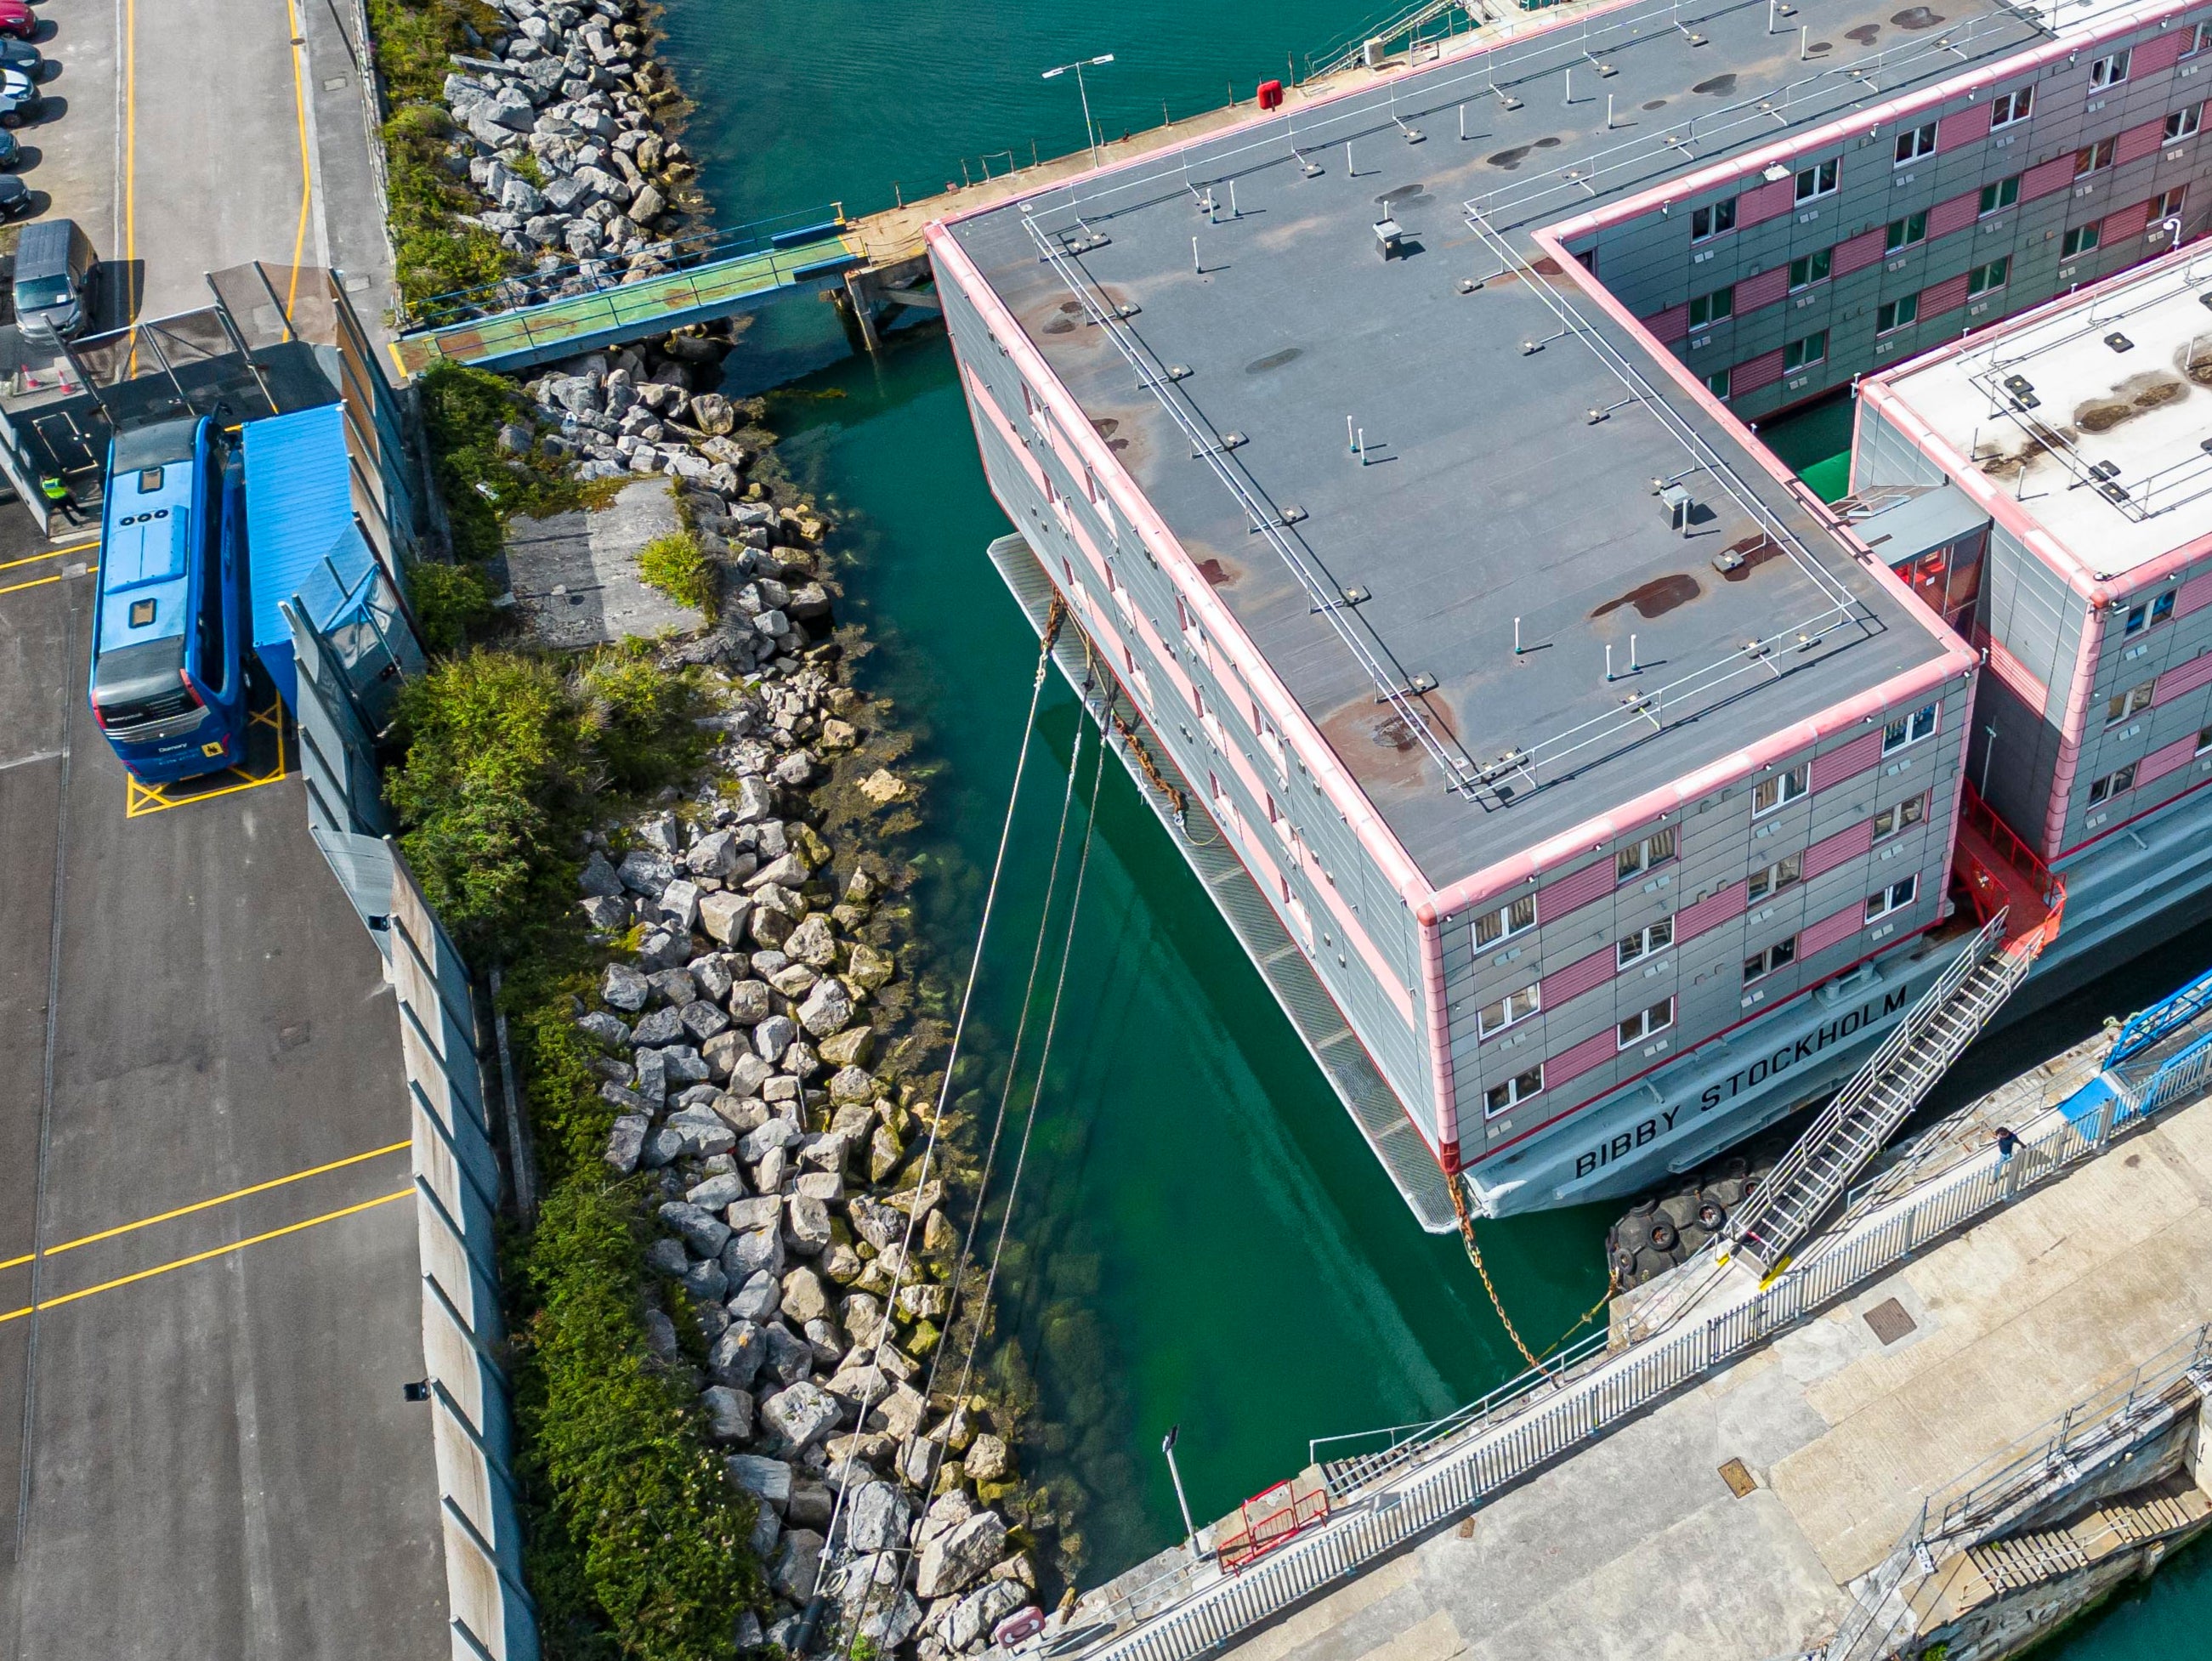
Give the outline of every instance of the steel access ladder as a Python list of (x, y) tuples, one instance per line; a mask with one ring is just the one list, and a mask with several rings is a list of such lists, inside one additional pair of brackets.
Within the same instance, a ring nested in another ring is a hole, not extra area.
[(1952, 877), (1983, 925), (1906, 1017), (1826, 1108), (1749, 1200), (1738, 1208), (1729, 1231), (1729, 1248), (1770, 1273), (1799, 1245), (2027, 977), (2060, 927), (2065, 904), (2065, 885), (1969, 785), (1963, 786)]
[(2026, 977), (2036, 952), (2008, 949), (2003, 939), (2007, 914), (2001, 911), (1978, 931), (1919, 1001), (1789, 1152), (1748, 1202), (1739, 1208), (1730, 1233), (1734, 1251), (1771, 1272), (1803, 1239)]

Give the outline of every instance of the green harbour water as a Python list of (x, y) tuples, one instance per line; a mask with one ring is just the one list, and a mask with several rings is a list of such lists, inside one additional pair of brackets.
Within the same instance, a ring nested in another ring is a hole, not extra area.
[[(1168, 1546), (1182, 1531), (1158, 1441), (1171, 1424), (1193, 1508), (1202, 1522), (1307, 1463), (1310, 1438), (1431, 1418), (1501, 1383), (1522, 1366), (1455, 1238), (1422, 1235), (1136, 787), (1109, 761), (1060, 1025), (1016, 1208), (1004, 1313), (1034, 1366), (1052, 1439), (1038, 1475), (1080, 1488), (1085, 1584)], [(1094, 115), (1109, 136), (1219, 103), (1358, 26), (1359, 15), (1320, 0), (1224, 0), (1204, 7), (1146, 0), (1112, 11), (1052, 1), (957, 0), (896, 11), (847, 0), (667, 0), (667, 56), (697, 106), (686, 135), (725, 223), (838, 200), (855, 214), (960, 179), (961, 162), (1075, 149), (1084, 135), (1076, 87), (1041, 70), (1110, 52), (1117, 60), (1088, 79)], [(932, 325), (898, 329), (878, 360), (849, 358), (830, 307), (804, 302), (762, 315), (732, 361), (732, 390), (768, 392), (784, 465), (838, 512), (845, 615), (866, 624), (872, 646), (861, 678), (917, 743), (899, 770), (925, 783), (920, 904), (931, 938), (956, 956), (971, 943), (1013, 770), (1038, 644), (983, 553), (1009, 526), (987, 489), (943, 334)], [(1076, 699), (1049, 678), (977, 999), (979, 1055), (1003, 1055), (1014, 1026), (1077, 733)], [(1569, 1327), (1606, 1289), (1600, 1247), (1610, 1207), (1483, 1225), (1485, 1254), (1515, 1320), (1540, 1347)], [(2045, 1652), (2072, 1661), (2137, 1661), (2203, 1652), (2212, 1613), (2212, 1554), (2198, 1551)], [(2136, 1004), (2212, 964), (2212, 938), (2191, 937), (2133, 993)], [(2095, 996), (2036, 1025), (2054, 1048), (2095, 1025)], [(1792, 465), (1806, 468), (1849, 440), (1843, 436), (1773, 435)], [(1081, 738), (1079, 822), (1097, 739)], [(2004, 1061), (1976, 1056), (1973, 1073), (1999, 1077)]]

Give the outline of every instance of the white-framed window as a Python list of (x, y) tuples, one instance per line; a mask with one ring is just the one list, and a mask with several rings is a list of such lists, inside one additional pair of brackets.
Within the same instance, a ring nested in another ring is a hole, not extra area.
[(2015, 204), (2018, 200), (2021, 175), (2015, 174), (1986, 185), (1981, 188), (1978, 200), (1978, 217), (1985, 217)]
[(2008, 281), (2009, 255), (1976, 266), (1969, 272), (1967, 292), (1970, 297), (2003, 288)]
[(1125, 644), (1121, 648), (1125, 664), (1126, 678), (1143, 705), (1149, 709), (1152, 701), (1152, 695), (1147, 674), (1139, 664), (1132, 649)]
[(2117, 142), (2110, 137), (2081, 148), (2075, 154), (2074, 173), (2077, 179), (2109, 168), (2113, 163)]
[(1755, 784), (1753, 794), (1753, 818), (1762, 817), (1805, 795), (1809, 788), (1809, 764), (1801, 764), (1795, 767), (1772, 775)]
[(2193, 755), (2201, 756), (2212, 750), (2212, 727), (2207, 727), (2200, 730), (2196, 740)]
[(1877, 812), (1873, 819), (1872, 841), (1876, 843), (1887, 840), (1925, 819), (1929, 797), (1927, 792)]
[[(1125, 623), (1133, 628), (1136, 622), (1133, 604), (1113, 563), (1109, 559), (1105, 565), (1107, 584), (1111, 596)], [(1135, 667), (1133, 660), (1130, 666)]]
[(2138, 764), (2131, 763), (2092, 782), (2089, 791), (2088, 804), (2094, 806), (2131, 789), (2135, 783)]
[(2109, 727), (2119, 724), (2151, 706), (2156, 682), (2153, 679), (2114, 695), (2108, 699), (2106, 725)]
[(1755, 904), (1796, 884), (1802, 879), (1802, 855), (1791, 855), (1750, 874), (1747, 882), (1747, 904)]
[(1293, 848), (1295, 831), (1291, 823), (1282, 812), (1270, 792), (1264, 796), (1265, 809), (1271, 826), (1279, 841), (1287, 848)]
[(2033, 111), (2034, 89), (2032, 84), (1997, 96), (1992, 102), (1990, 126), (1993, 130), (2028, 119)]
[(1796, 173), (1795, 199), (1800, 204), (1834, 193), (1839, 186), (1839, 160), (1832, 158)]
[(1885, 252), (1890, 254), (1926, 240), (1928, 214), (1923, 210), (1888, 223), (1885, 234)]
[(1175, 600), (1178, 628), (1188, 649), (1200, 660), (1209, 660), (1205, 636), (1186, 602), (1180, 595)]
[(1218, 751), (1225, 752), (1227, 747), (1225, 730), (1207, 703), (1203, 688), (1194, 684), (1192, 691), (1200, 728), (1211, 745)]
[(1287, 785), (1288, 773), (1286, 752), (1284, 740), (1279, 732), (1255, 701), (1249, 707), (1252, 727), (1262, 751), (1266, 754), (1279, 780)]
[(1542, 1065), (1539, 1063), (1490, 1088), (1486, 1093), (1486, 1111), (1488, 1117), (1500, 1115), (1540, 1092), (1544, 1087)]
[(1732, 381), (1732, 371), (1727, 368), (1705, 374), (1705, 383), (1709, 392), (1723, 401), (1728, 400), (1731, 395)]
[(1869, 924), (1893, 912), (1909, 907), (1917, 897), (1918, 874), (1915, 873), (1869, 896), (1865, 903), (1864, 921)]
[(2119, 84), (2128, 78), (2131, 52), (2126, 49), (2095, 58), (2089, 66), (2089, 90), (2095, 91)]
[(1935, 153), (1936, 141), (1936, 124), (1933, 121), (1900, 131), (1895, 140), (1893, 149), (1893, 167), (1901, 167)]
[(2182, 186), (2170, 188), (2151, 200), (2148, 216), (2154, 226), (2158, 221), (2180, 216), (2185, 202), (2187, 186)]
[(1828, 332), (1822, 330), (1785, 344), (1784, 359), (1785, 373), (1817, 364), (1824, 361), (1827, 356)]
[(1674, 828), (1668, 827), (1638, 841), (1622, 847), (1616, 854), (1616, 884), (1624, 883), (1645, 872), (1674, 858), (1676, 851), (1676, 835)]
[(1789, 267), (1788, 287), (1791, 293), (1799, 292), (1828, 278), (1831, 274), (1832, 251), (1826, 249), (1793, 259)]
[(1734, 284), (1730, 284), (1703, 295), (1693, 297), (1688, 303), (1688, 321), (1690, 328), (1696, 329), (1730, 318), (1733, 314)]
[(1291, 916), (1306, 949), (1310, 952), (1313, 949), (1314, 934), (1310, 916), (1302, 899), (1295, 893), (1286, 878), (1279, 875), (1278, 879), (1280, 895), (1285, 909)]
[(1667, 949), (1672, 945), (1674, 934), (1674, 918), (1670, 916), (1624, 936), (1617, 943), (1617, 965), (1623, 969)]
[(2180, 56), (2184, 59), (2197, 56), (2212, 44), (2212, 23), (2199, 23), (2188, 31)]
[(2201, 102), (2167, 114), (2164, 123), (2163, 143), (2172, 143), (2196, 135), (2201, 129), (2203, 106)]
[(1675, 1000), (1671, 996), (1617, 1024), (1617, 1047), (1623, 1051), (1669, 1028), (1674, 1025)]
[(1533, 983), (1481, 1008), (1478, 1016), (1479, 1037), (1486, 1038), (1540, 1012), (1540, 987)]
[(1494, 910), (1480, 915), (1473, 920), (1474, 949), (1482, 950), (1499, 941), (1519, 934), (1536, 926), (1536, 902), (1533, 894), (1515, 900)]
[(1931, 703), (1888, 723), (1885, 727), (1881, 752), (1886, 757), (1935, 734), (1939, 727), (1940, 705)]
[(1796, 954), (1797, 937), (1794, 935), (1750, 955), (1743, 961), (1743, 981), (1747, 985), (1763, 979), (1794, 961)]
[(1218, 775), (1209, 771), (1208, 776), (1209, 794), (1216, 820), (1235, 837), (1242, 839), (1243, 829), (1234, 800), (1226, 790)]
[(1732, 198), (1724, 201), (1692, 209), (1691, 216), (1691, 240), (1695, 244), (1734, 229), (1736, 219), (1736, 200)]
[(1084, 469), (1084, 481), (1087, 497), (1095, 507), (1103, 501), (1103, 491), (1094, 471), (1086, 464)]
[(2062, 259), (2072, 259), (2097, 248), (2100, 241), (2100, 222), (2093, 222), (2086, 225), (2068, 229), (2063, 233), (2062, 240)]
[(1916, 293), (1893, 300), (1881, 302), (1877, 308), (1877, 335), (1885, 334), (1909, 326), (1917, 322), (1919, 295)]
[(2124, 616), (2124, 634), (2132, 635), (2171, 619), (2174, 611), (2175, 592), (2170, 590), (2160, 594), (2150, 602), (2130, 606)]

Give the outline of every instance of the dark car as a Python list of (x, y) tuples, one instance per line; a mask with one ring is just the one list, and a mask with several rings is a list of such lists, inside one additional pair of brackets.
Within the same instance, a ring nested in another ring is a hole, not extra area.
[(35, 84), (46, 78), (47, 64), (38, 47), (23, 40), (0, 33), (0, 68), (11, 69), (24, 74)]
[(22, 159), (21, 144), (12, 131), (0, 128), (0, 171), (11, 170), (17, 167)]
[(11, 173), (0, 173), (0, 219), (11, 219), (33, 210), (33, 198), (31, 192), (20, 178)]

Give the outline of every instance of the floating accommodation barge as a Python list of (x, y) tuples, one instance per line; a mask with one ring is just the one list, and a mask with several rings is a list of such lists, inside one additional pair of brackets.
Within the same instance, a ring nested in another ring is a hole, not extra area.
[[(932, 228), (929, 247), (988, 478), (1017, 529), (993, 558), (1041, 627), (1055, 597), (1113, 680), (1189, 843), (1222, 843), (1193, 861), (1425, 1225), (1450, 1226), (1449, 1180), (1476, 1211), (1496, 1215), (1629, 1194), (1700, 1162), (1836, 1086), (1937, 979), (1979, 910), (2037, 910), (2056, 872), (2074, 899), (2016, 1009), (2198, 916), (2212, 873), (2190, 794), (2212, 768), (2212, 508), (2205, 388), (2212, 384), (2212, 275), (2175, 250), (2203, 228), (2212, 5), (1808, 4), (1625, 3), (1395, 73)], [(1756, 437), (1759, 418), (1863, 380), (1850, 497), (1824, 505)]]

